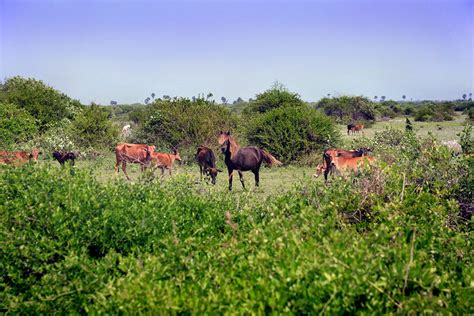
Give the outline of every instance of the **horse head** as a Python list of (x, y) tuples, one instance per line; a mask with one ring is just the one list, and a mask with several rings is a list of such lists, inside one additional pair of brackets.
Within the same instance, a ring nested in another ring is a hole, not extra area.
[(218, 137), (218, 143), (219, 145), (223, 145), (225, 141), (229, 139), (231, 134), (230, 131), (225, 132), (221, 131), (220, 132), (220, 133)]

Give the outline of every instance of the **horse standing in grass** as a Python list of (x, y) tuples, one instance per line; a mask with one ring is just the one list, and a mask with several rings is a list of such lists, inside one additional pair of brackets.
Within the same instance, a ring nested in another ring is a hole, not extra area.
[(277, 165), (277, 166), (283, 164), (266, 151), (257, 147), (247, 147), (241, 148), (234, 138), (230, 134), (230, 132), (221, 132), (217, 141), (221, 147), (221, 151), (225, 157), (224, 161), (228, 169), (229, 181), (229, 190), (232, 190), (233, 171), (237, 169), (243, 189), (245, 186), (242, 172), (247, 171), (251, 171), (255, 176), (255, 185), (259, 187), (259, 172), (262, 162), (264, 162), (270, 166)]

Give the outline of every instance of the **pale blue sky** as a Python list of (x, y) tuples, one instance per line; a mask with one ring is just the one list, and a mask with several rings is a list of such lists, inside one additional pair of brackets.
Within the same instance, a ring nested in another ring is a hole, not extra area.
[(473, 91), (473, 0), (431, 1), (360, 0), (344, 1), (130, 1), (109, 0), (95, 1), (39, 0), (24, 1), (0, 0), (0, 79), (16, 75), (40, 79), (84, 103), (93, 101), (106, 104), (112, 99), (122, 103), (141, 102), (153, 92), (158, 96), (167, 95), (191, 96), (212, 91), (218, 100), (223, 95), (232, 101), (238, 97), (247, 99), (268, 88), (277, 80), (310, 102), (328, 94), (361, 94), (370, 97), (384, 95), (388, 98), (399, 99), (405, 93), (408, 99), (452, 99)]

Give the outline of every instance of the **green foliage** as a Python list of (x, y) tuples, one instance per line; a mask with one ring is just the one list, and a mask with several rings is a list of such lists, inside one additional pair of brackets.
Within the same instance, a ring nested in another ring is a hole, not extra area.
[(296, 160), (306, 154), (319, 150), (319, 151), (328, 146), (334, 146), (339, 141), (339, 135), (336, 131), (335, 125), (330, 118), (316, 110), (305, 105), (296, 107), (281, 107), (256, 116), (248, 122), (246, 133), (248, 139), (250, 143), (266, 149), (279, 159), (288, 162)]
[(148, 113), (147, 118), (138, 134), (137, 139), (147, 143), (153, 143), (162, 148), (167, 149), (171, 146), (191, 146), (193, 151), (199, 144), (215, 142), (219, 130), (228, 130), (235, 126), (235, 118), (226, 107), (225, 107), (200, 98), (193, 101), (186, 99), (158, 100), (147, 109)]
[(385, 101), (377, 103), (376, 104), (376, 108), (378, 112), (378, 113), (381, 117), (386, 118), (384, 117), (394, 118), (402, 113), (402, 109), (398, 102), (391, 100), (387, 100), (389, 101)]
[[(468, 314), (472, 308), (472, 242), (467, 224), (456, 221), (459, 210), (456, 199), (468, 168), (465, 160), (452, 157), (446, 149), (428, 140), (420, 142), (420, 155), (412, 160), (396, 159), (390, 167), (382, 162), (371, 171), (350, 180), (333, 179), (327, 187), (318, 182), (306, 182), (287, 193), (260, 200), (248, 194), (237, 202), (234, 195), (198, 188), (192, 179), (177, 177), (165, 183), (99, 183), (86, 172), (77, 171), (74, 176), (57, 168), (26, 166), (19, 168), (2, 167), (0, 175), (0, 219), (1, 230), (0, 267), (2, 271), (2, 312), (17, 314), (81, 313), (100, 314), (138, 313), (221, 314), (227, 313), (322, 314), (364, 313), (371, 314), (401, 313)], [(397, 147), (412, 147), (401, 139)]]
[(99, 147), (104, 148), (108, 147), (112, 148), (116, 143), (118, 135), (118, 130), (109, 119), (110, 113), (104, 109), (94, 104), (90, 106), (84, 108), (86, 109), (72, 122), (73, 134), (74, 135), (76, 144), (86, 148), (89, 147)]
[(473, 150), (474, 144), (474, 142), (471, 135), (472, 131), (472, 125), (468, 123), (466, 123), (462, 132), (456, 135), (461, 138), (460, 139), (460, 144), (462, 148), (463, 153), (467, 154), (471, 154)]
[(256, 99), (248, 104), (248, 105), (244, 110), (244, 114), (259, 113), (264, 113), (273, 109), (286, 106), (301, 106), (305, 105), (298, 94), (290, 92), (282, 85), (278, 83), (274, 83), (276, 84), (270, 89), (260, 94), (257, 94)]
[(58, 91), (39, 80), (29, 78), (27, 79), (17, 76), (7, 79), (2, 86), (5, 102), (11, 103), (27, 111), (38, 121), (40, 131), (43, 131), (53, 124), (65, 118), (72, 119), (77, 114), (81, 112), (82, 105), (77, 101), (70, 98), (66, 95)]
[(375, 105), (367, 98), (362, 96), (340, 96), (342, 97), (323, 98), (317, 103), (317, 108), (322, 109), (326, 114), (335, 118), (338, 123), (347, 123), (355, 121), (374, 121), (376, 113)]
[(4, 103), (0, 103), (0, 142), (2, 145), (3, 149), (16, 143), (28, 141), (31, 138), (38, 132), (37, 122), (27, 111), (12, 104)]
[(454, 110), (454, 104), (451, 102), (433, 103), (435, 102), (429, 102), (421, 104), (417, 107), (416, 112), (414, 116), (415, 121), (438, 121), (453, 120)]

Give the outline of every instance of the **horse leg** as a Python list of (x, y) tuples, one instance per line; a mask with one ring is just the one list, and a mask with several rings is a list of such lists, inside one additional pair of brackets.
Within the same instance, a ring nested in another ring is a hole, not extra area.
[(200, 171), (200, 181), (202, 181), (203, 171), (203, 169), (201, 165), (199, 165)]
[(228, 171), (229, 183), (229, 191), (233, 190), (232, 189), (232, 184), (233, 174), (233, 170), (229, 169)]
[(171, 167), (167, 170), (169, 170), (169, 175), (171, 178), (172, 174), (172, 168)]
[(246, 189), (245, 186), (244, 182), (243, 175), (242, 171), (238, 171), (239, 177), (240, 177), (240, 181), (244, 190)]

